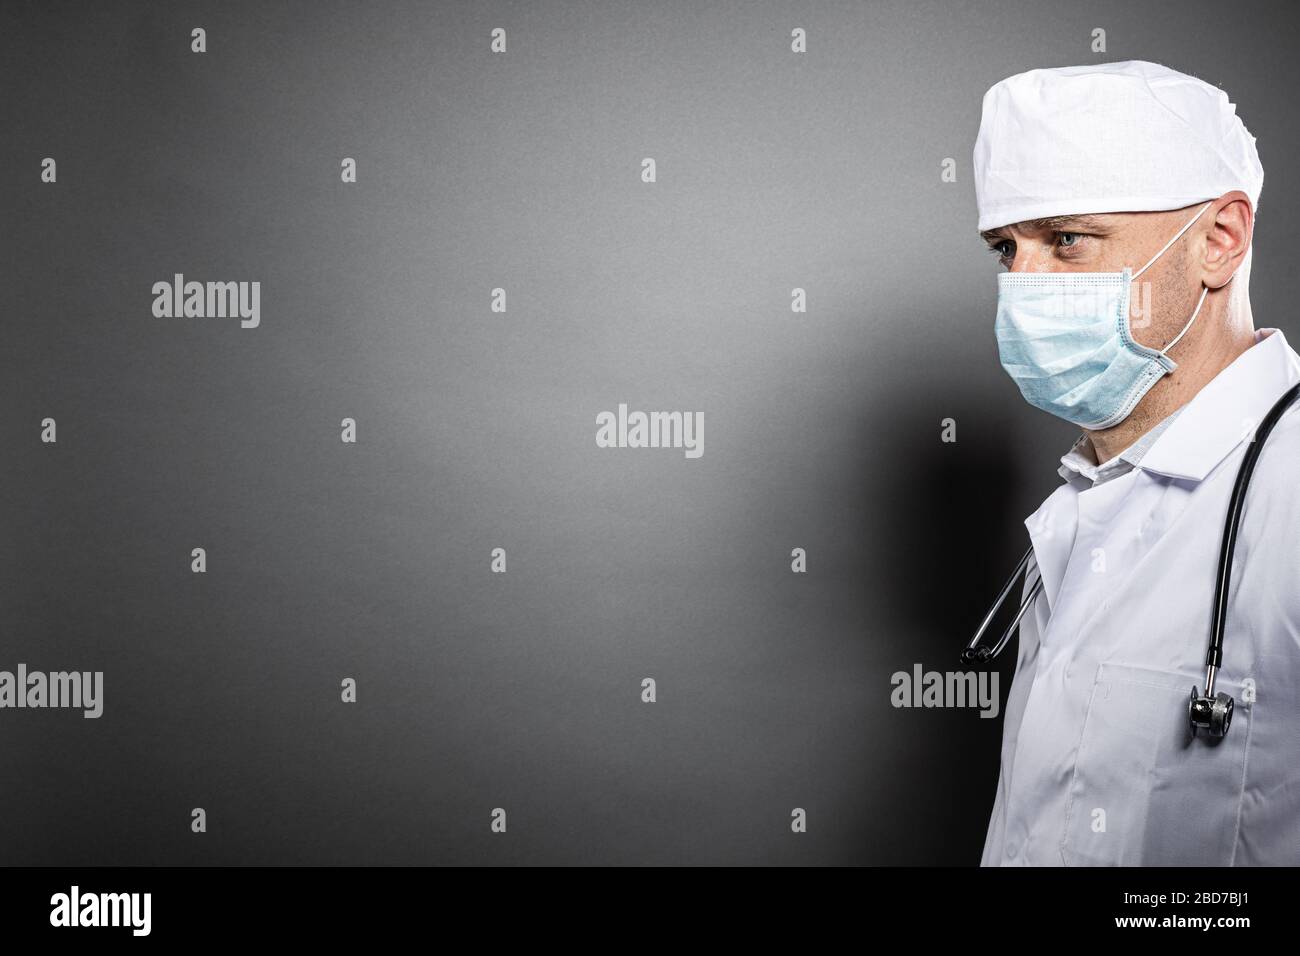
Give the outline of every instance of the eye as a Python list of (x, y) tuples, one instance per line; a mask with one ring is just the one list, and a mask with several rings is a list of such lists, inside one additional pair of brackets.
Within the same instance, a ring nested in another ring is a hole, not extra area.
[(1015, 246), (1013, 241), (1004, 239), (992, 244), (988, 247), (988, 251), (996, 256), (1001, 260), (1011, 259), (1014, 255)]
[(1082, 242), (1083, 234), (1064, 232), (1057, 233), (1059, 245), (1063, 248), (1073, 248), (1078, 246)]

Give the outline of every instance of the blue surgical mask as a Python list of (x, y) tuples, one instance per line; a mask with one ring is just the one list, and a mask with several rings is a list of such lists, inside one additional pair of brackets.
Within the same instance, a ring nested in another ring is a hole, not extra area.
[(1192, 326), (1209, 291), (1206, 287), (1184, 329), (1162, 350), (1150, 349), (1134, 340), (1130, 324), (1130, 285), (1188, 230), (1211, 203), (1207, 203), (1146, 265), (1131, 275), (1128, 267), (1119, 272), (1003, 273), (998, 276), (998, 310), (995, 326), (1002, 365), (1030, 404), (1089, 430), (1107, 429), (1124, 420), (1153, 385), (1178, 365), (1166, 354)]

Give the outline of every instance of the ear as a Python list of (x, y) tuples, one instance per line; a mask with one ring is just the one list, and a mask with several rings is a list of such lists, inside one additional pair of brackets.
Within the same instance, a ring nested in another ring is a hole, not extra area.
[(1243, 263), (1252, 242), (1254, 215), (1249, 198), (1243, 191), (1235, 190), (1222, 195), (1207, 211), (1209, 221), (1206, 228), (1204, 258), (1202, 264), (1202, 280), (1209, 289), (1217, 289), (1227, 284)]

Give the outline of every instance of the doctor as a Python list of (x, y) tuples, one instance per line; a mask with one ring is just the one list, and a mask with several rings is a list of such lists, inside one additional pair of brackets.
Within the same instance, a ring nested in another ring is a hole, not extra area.
[(1000, 775), (981, 865), (1300, 865), (1300, 408), (1285, 413), (1265, 443), (1249, 487), (1235, 555), (1218, 687), (1236, 699), (1230, 731), (1220, 739), (1191, 736), (1187, 702), (1193, 686), (1203, 687), (1215, 573), (1230, 490), (1256, 424), (1300, 375), (1300, 359), (1280, 330), (1254, 327), (1249, 295), (1252, 232), (1263, 176), (1254, 141), (1221, 89), (1154, 63), (1134, 61), (1023, 72), (997, 83), (987, 93), (973, 159), (981, 235), (1002, 265), (995, 327), (1002, 365), (1028, 403), (1081, 427), (1080, 437), (1059, 462), (1063, 483), (1025, 523), (1033, 546), (1024, 594), (1041, 578), (1044, 587), (1021, 624), (1015, 673), (1006, 709)]

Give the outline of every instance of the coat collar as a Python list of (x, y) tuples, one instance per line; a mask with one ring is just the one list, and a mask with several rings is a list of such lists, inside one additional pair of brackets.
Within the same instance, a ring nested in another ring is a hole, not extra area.
[(1242, 442), (1247, 439), (1275, 401), (1286, 389), (1300, 380), (1300, 356), (1291, 348), (1280, 330), (1265, 328), (1256, 331), (1256, 344), (1248, 349), (1199, 391), (1138, 462), (1137, 468), (1168, 477), (1200, 482)]
[(1086, 432), (1079, 437), (1066, 455), (1062, 457), (1058, 473), (1069, 482), (1076, 483), (1084, 490), (1128, 472), (1138, 465), (1145, 454), (1182, 411), (1180, 407), (1117, 456), (1101, 465), (1096, 464), (1096, 453)]

